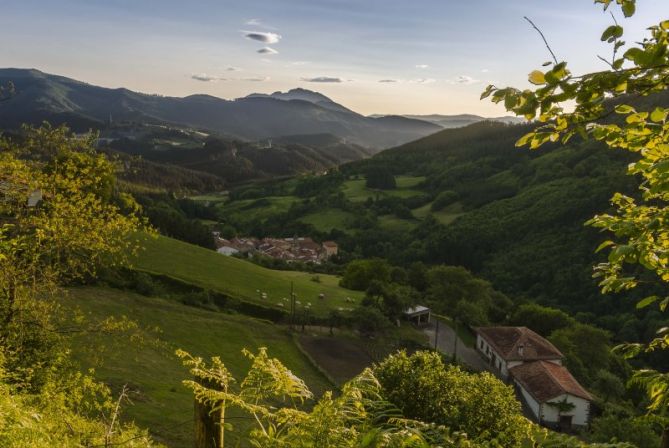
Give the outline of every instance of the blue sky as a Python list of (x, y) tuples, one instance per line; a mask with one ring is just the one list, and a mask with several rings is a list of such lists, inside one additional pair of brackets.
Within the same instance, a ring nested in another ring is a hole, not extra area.
[[(477, 99), (486, 84), (526, 86), (526, 75), (550, 57), (539, 36), (522, 18), (527, 15), (544, 31), (558, 58), (567, 60), (575, 73), (606, 68), (596, 55), (610, 55), (609, 46), (598, 42), (600, 34), (613, 20), (589, 0), (249, 0), (240, 1), (106, 0), (24, 0), (4, 4), (0, 16), (0, 65), (4, 67), (29, 67), (78, 79), (94, 84), (176, 96), (203, 93), (231, 99), (253, 92), (269, 92), (299, 87), (317, 90), (361, 113), (476, 113), (489, 116), (504, 114), (502, 108)], [(669, 17), (669, 0), (639, 0), (638, 15), (626, 21), (616, 9), (616, 15), (626, 29), (628, 41), (640, 40), (646, 27)]]

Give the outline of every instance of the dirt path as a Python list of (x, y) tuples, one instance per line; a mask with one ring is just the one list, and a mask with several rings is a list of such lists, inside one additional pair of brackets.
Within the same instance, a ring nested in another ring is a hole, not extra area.
[[(458, 337), (456, 359), (477, 371), (487, 370), (487, 366), (485, 362), (474, 348), (467, 347)], [(437, 346), (438, 350), (446, 355), (453, 356), (456, 334), (454, 330), (444, 321), (439, 321), (439, 328)], [(429, 338), (431, 348), (435, 346), (435, 341), (436, 325), (437, 319), (433, 317), (430, 325), (424, 329), (424, 332)]]

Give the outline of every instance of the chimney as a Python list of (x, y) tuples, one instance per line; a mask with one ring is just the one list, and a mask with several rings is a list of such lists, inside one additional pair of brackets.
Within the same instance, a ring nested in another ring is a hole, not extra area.
[(524, 344), (521, 343), (518, 347), (517, 352), (518, 350), (518, 355), (521, 357), (523, 357), (524, 351)]

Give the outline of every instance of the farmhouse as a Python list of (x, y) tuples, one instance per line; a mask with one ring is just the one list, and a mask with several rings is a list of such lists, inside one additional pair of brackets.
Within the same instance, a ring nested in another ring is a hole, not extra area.
[(515, 366), (510, 369), (511, 376), (518, 392), (522, 397), (537, 422), (569, 431), (573, 426), (587, 426), (589, 413), (592, 396), (582, 387), (565, 367), (549, 361), (536, 361)]
[(525, 327), (480, 327), (475, 329), (477, 336), (476, 347), (487, 361), (491, 370), (503, 379), (513, 384), (519, 397), (525, 404), (535, 421), (545, 425), (567, 430), (574, 426), (583, 426), (587, 425), (592, 397), (577, 381), (562, 364), (563, 355), (554, 345), (533, 331)]
[(527, 327), (480, 327), (475, 329), (477, 335), (476, 348), (483, 354), (492, 370), (502, 378), (506, 380), (509, 376), (509, 369), (522, 363), (541, 360), (552, 362), (561, 365), (564, 356), (554, 345)]

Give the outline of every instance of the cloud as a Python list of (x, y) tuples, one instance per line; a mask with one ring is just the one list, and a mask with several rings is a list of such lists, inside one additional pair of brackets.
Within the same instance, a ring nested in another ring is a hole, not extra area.
[(377, 82), (382, 83), (397, 83), (400, 81), (396, 79), (382, 79)]
[(264, 54), (268, 54), (271, 55), (280, 53), (276, 50), (270, 47), (264, 47), (258, 50), (257, 49), (257, 53)]
[(316, 83), (341, 83), (345, 81), (343, 79), (338, 77), (321, 76), (319, 77), (305, 78), (301, 78), (302, 81)]
[(225, 71), (233, 72), (237, 71), (241, 71), (241, 68), (232, 66), (230, 66), (226, 68)]
[(253, 18), (248, 20), (244, 23), (247, 25), (254, 26), (262, 26), (262, 23), (260, 19)]
[(309, 61), (294, 61), (290, 63), (290, 65), (299, 66), (305, 65), (309, 64)]
[(191, 79), (203, 82), (211, 82), (215, 81), (224, 80), (224, 79), (217, 76), (209, 75), (205, 73), (201, 73), (197, 74), (193, 74), (191, 75)]
[(489, 69), (485, 68), (480, 70), (482, 71), (480, 72), (484, 73), (488, 73), (489, 71)]
[(467, 85), (475, 84), (480, 82), (480, 80), (478, 80), (466, 75), (459, 75), (461, 76), (456, 77), (454, 81), (458, 84), (462, 84)]
[(257, 41), (268, 44), (273, 44), (277, 43), (281, 40), (282, 36), (276, 33), (270, 32), (250, 31), (246, 31), (244, 36), (248, 39)]
[(429, 65), (425, 64), (419, 64), (415, 66), (415, 68), (422, 69), (426, 69), (430, 67)]
[(436, 80), (432, 78), (418, 78), (408, 81), (412, 83), (423, 84), (428, 84), (436, 82)]
[(248, 78), (244, 78), (240, 79), (241, 81), (254, 82), (263, 82), (268, 81), (271, 79), (268, 77), (250, 77)]

